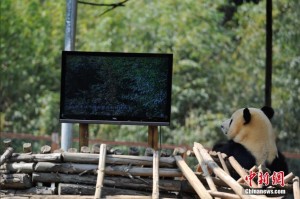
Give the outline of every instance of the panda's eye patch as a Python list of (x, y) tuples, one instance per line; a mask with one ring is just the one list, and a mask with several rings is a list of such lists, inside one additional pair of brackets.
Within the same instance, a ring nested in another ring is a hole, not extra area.
[(232, 123), (233, 119), (231, 119), (229, 125), (229, 127)]

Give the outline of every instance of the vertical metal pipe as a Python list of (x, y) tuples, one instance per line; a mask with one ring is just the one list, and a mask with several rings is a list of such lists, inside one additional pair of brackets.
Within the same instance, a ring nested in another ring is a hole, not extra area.
[(66, 6), (66, 18), (65, 37), (65, 51), (70, 51), (75, 50), (75, 42), (76, 30), (77, 12), (77, 0), (66, 0), (67, 5)]
[(265, 105), (267, 106), (271, 106), (272, 104), (271, 94), (272, 88), (272, 0), (266, 0), (266, 61), (265, 80)]
[[(64, 50), (67, 51), (71, 51), (75, 50), (75, 39), (76, 31), (77, 11), (77, 0), (66, 0), (66, 17), (65, 26), (66, 24), (65, 31), (65, 46)], [(69, 123), (62, 123), (61, 128), (61, 148), (66, 151), (67, 149), (72, 147), (72, 142), (73, 138), (72, 131), (72, 127), (73, 125)]]

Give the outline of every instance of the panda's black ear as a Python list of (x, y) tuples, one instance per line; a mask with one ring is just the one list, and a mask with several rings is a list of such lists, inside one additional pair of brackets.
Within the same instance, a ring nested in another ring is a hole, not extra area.
[(274, 115), (274, 111), (273, 108), (266, 106), (262, 107), (261, 109), (267, 117), (271, 120)]
[(243, 114), (244, 120), (245, 120), (244, 125), (249, 123), (251, 119), (251, 115), (249, 110), (250, 109), (246, 108), (243, 110)]

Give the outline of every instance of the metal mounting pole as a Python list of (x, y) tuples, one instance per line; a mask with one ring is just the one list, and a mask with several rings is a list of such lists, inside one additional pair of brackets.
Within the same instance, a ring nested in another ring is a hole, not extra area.
[[(65, 46), (64, 50), (67, 51), (71, 51), (75, 50), (75, 39), (76, 31), (77, 11), (77, 0), (66, 0), (66, 20), (65, 25), (66, 23), (65, 34)], [(73, 125), (69, 123), (62, 123), (61, 128), (61, 148), (66, 151), (67, 150), (72, 147), (72, 142), (73, 138), (72, 131), (72, 127)]]
[(265, 105), (271, 107), (272, 103), (271, 93), (272, 91), (272, 0), (267, 0), (266, 3), (266, 62), (265, 81)]

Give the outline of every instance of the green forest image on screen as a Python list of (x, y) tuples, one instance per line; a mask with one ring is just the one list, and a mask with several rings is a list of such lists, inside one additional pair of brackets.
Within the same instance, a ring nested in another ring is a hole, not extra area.
[(170, 68), (168, 65), (169, 59), (165, 57), (141, 57), (103, 56), (99, 57), (95, 56), (83, 56), (78, 55), (74, 56), (67, 56), (66, 63), (65, 91), (64, 110), (62, 114), (84, 116), (98, 117), (96, 116), (105, 117), (100, 119), (104, 119), (114, 117), (125, 117), (129, 116), (132, 118), (147, 118), (151, 119), (156, 118), (168, 120), (170, 103), (168, 97), (169, 81), (168, 76)]

